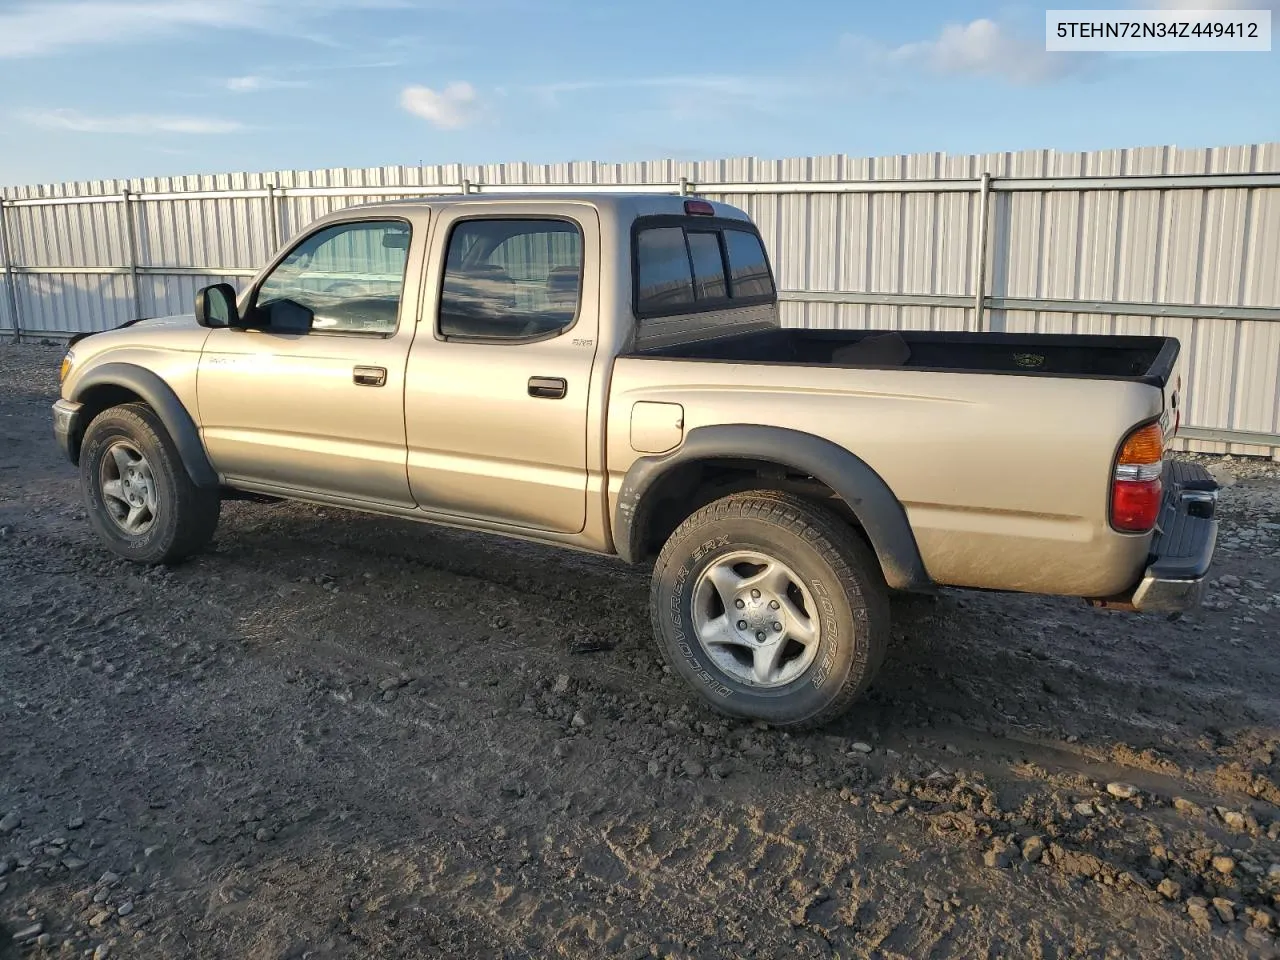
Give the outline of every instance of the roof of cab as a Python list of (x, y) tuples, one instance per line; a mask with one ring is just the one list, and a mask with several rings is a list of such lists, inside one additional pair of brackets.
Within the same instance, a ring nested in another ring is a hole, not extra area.
[[(581, 190), (515, 192), (512, 188), (504, 188), (503, 192), (479, 193), (464, 195), (436, 195), (413, 198), (378, 201), (346, 207), (319, 219), (327, 220), (351, 215), (354, 211), (375, 210), (389, 214), (419, 210), (424, 208), (443, 208), (458, 205), (487, 205), (501, 203), (585, 203), (621, 218), (655, 215), (680, 215), (684, 213), (684, 201), (695, 198), (675, 193), (613, 192)], [(727, 204), (710, 201), (718, 217), (747, 220), (747, 214), (738, 208)]]

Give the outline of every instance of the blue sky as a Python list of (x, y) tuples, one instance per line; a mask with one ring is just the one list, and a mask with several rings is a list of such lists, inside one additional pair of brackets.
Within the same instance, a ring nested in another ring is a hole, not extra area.
[[(1207, 146), (1280, 140), (1280, 53), (1201, 53), (1142, 55), (1049, 54), (1044, 51), (1044, 6), (975, 2), (858, 3), (853, 0), (643, 0), (120, 0), (0, 0), (0, 184), (207, 172), (426, 163), (795, 156), (837, 153), (864, 156), (939, 150), (958, 153), (1037, 148), (1077, 149), (1166, 144)], [(1181, 7), (1276, 6), (1278, 0), (1192, 0)]]

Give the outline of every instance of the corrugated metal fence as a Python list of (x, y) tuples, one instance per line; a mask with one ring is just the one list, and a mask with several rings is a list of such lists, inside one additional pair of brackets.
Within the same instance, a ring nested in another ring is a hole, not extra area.
[(967, 156), (929, 154), (864, 160), (839, 156), (770, 161), (747, 158), (716, 161), (405, 167), (156, 178), (19, 188), (4, 191), (2, 244), (6, 276), (0, 330), (36, 338), (109, 328), (134, 316), (187, 312), (197, 286), (249, 277), (275, 248), (321, 214), (355, 203), (396, 197), (568, 186), (698, 193), (742, 206), (759, 224), (775, 264), (786, 323), (798, 326), (1169, 334), (1184, 343), (1180, 367), (1189, 398), (1183, 433), (1194, 449), (1280, 456), (1280, 144), (1189, 150), (1163, 147), (1081, 153), (1035, 151)]

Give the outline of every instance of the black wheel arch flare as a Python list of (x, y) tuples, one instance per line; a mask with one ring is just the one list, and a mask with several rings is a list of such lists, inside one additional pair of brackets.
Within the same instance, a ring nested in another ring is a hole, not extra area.
[(768, 462), (814, 477), (835, 492), (849, 507), (866, 534), (880, 562), (885, 579), (892, 589), (931, 593), (935, 586), (927, 573), (904, 507), (883, 479), (861, 458), (830, 440), (801, 431), (781, 427), (750, 424), (722, 424), (690, 429), (683, 444), (672, 453), (639, 458), (628, 471), (620, 488), (614, 518), (614, 540), (618, 554), (629, 563), (639, 560), (653, 498), (648, 497), (666, 471), (701, 460), (746, 459)]
[[(199, 487), (218, 487), (219, 478), (208, 458), (195, 421), (172, 389), (158, 374), (135, 364), (120, 362), (109, 362), (93, 368), (76, 384), (75, 395), (68, 398), (79, 403), (96, 387), (107, 386), (122, 387), (134, 393), (150, 406), (160, 419), (177, 449), (187, 472), (194, 484)], [(87, 423), (80, 423), (78, 436), (74, 439), (73, 449), (77, 458), (80, 444)]]

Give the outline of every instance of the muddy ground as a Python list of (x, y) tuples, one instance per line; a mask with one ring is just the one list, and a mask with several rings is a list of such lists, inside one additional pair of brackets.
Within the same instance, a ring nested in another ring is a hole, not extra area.
[(1226, 488), (1216, 583), (1205, 610), (1178, 621), (1095, 611), (1070, 600), (960, 593), (894, 603), (895, 641), (875, 689), (845, 720), (821, 732), (792, 736), (712, 716), (664, 669), (648, 635), (646, 570), (481, 536), (297, 505), (228, 504), (213, 551), (177, 569), (141, 569), (115, 559), (97, 545), (84, 519), (74, 472), (49, 435), (58, 349), (1, 346), (0, 375), (0, 955), (167, 958), (590, 957), (1275, 956), (1280, 881), (1280, 471), (1274, 463), (1212, 461)]

